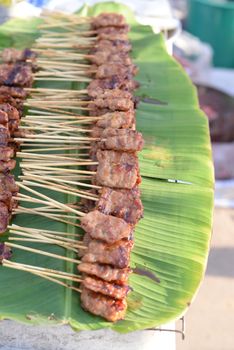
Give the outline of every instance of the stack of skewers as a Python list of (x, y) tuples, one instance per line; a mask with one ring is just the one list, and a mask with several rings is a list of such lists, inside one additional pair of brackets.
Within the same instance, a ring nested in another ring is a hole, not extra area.
[[(136, 131), (135, 118), (135, 110), (137, 102), (132, 93), (139, 85), (132, 79), (138, 70), (130, 58), (131, 45), (128, 40), (129, 28), (121, 14), (102, 14), (94, 18), (82, 18), (57, 14), (45, 18), (45, 22), (41, 27), (42, 35), (36, 42), (32, 50), (19, 51), (14, 49), (5, 49), (2, 54), (3, 63), (0, 67), (0, 97), (11, 104), (13, 112), (9, 114), (0, 105), (0, 115), (5, 121), (1, 127), (1, 144), (4, 149), (5, 159), (3, 180), (1, 180), (1, 195), (5, 195), (6, 189), (11, 188), (11, 205), (1, 199), (1, 203), (7, 207), (8, 213), (7, 220), (1, 229), (3, 233), (8, 227), (10, 234), (9, 241), (21, 241), (56, 244), (78, 254), (80, 259), (66, 257), (14, 243), (8, 242), (0, 254), (4, 266), (30, 272), (65, 286), (81, 293), (81, 303), (84, 309), (113, 322), (124, 318), (127, 307), (126, 297), (131, 288), (127, 285), (130, 271), (130, 255), (134, 242), (134, 227), (143, 215), (139, 186), (141, 181), (137, 153), (142, 149), (144, 142), (141, 134)], [(8, 261), (10, 247), (50, 256), (77, 264), (80, 275)], [(80, 227), (85, 231), (84, 236), (35, 228), (31, 228), (8, 224), (11, 212), (15, 214), (33, 214)], [(43, 194), (39, 189), (48, 189), (54, 192), (68, 194), (81, 200), (70, 203), (62, 203), (53, 197)], [(11, 158), (15, 149), (20, 160), (21, 174), (17, 183), (8, 173), (13, 167)], [(81, 82), (88, 83), (87, 88), (80, 90), (61, 89), (63, 82)], [(48, 84), (57, 82), (58, 88), (32, 87), (32, 82), (40, 80)], [(28, 115), (22, 116), (22, 104), (28, 107)], [(33, 208), (16, 205), (25, 202), (33, 204)], [(81, 283), (79, 288), (68, 283), (69, 281)], [(17, 193), (19, 188), (29, 193)], [(5, 179), (10, 177), (12, 188)], [(52, 30), (62, 26), (63, 30)]]

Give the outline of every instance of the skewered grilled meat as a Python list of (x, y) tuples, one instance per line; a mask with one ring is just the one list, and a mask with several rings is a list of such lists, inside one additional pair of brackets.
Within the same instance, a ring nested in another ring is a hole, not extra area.
[(97, 98), (94, 100), (90, 102), (89, 107), (93, 108), (97, 108), (104, 109), (106, 108), (111, 111), (126, 111), (131, 110), (134, 108), (134, 104), (132, 101), (132, 100), (124, 98), (118, 98), (112, 97), (114, 98)]
[(2, 85), (1, 87), (0, 85), (0, 95), (4, 95), (13, 97), (13, 98), (25, 100), (27, 98), (28, 94), (23, 88), (10, 86), (6, 86)]
[(115, 99), (119, 98), (118, 99), (122, 98), (123, 99), (127, 99), (132, 100), (133, 98), (132, 94), (130, 92), (121, 90), (122, 89), (104, 89), (98, 96), (98, 98), (103, 99), (111, 99), (109, 98)]
[(95, 104), (90, 104), (89, 107), (90, 108), (89, 113), (90, 116), (99, 116), (103, 115), (107, 113), (114, 112), (112, 111), (111, 111), (107, 108), (99, 108), (94, 105)]
[(5, 243), (0, 243), (0, 263), (1, 263), (3, 259), (10, 259), (12, 255), (11, 249), (7, 246), (6, 245)]
[(81, 272), (101, 278), (103, 280), (110, 282), (115, 282), (120, 285), (125, 284), (127, 283), (129, 274), (131, 273), (131, 269), (130, 268), (118, 269), (107, 265), (97, 264), (85, 263), (83, 262), (78, 265), (78, 270)]
[(17, 120), (10, 120), (8, 124), (9, 131), (11, 135), (14, 135), (16, 131), (17, 131), (19, 127), (19, 122), (21, 121)]
[(97, 121), (96, 126), (103, 129), (108, 128), (113, 128), (117, 129), (126, 128), (131, 128), (135, 127), (135, 115), (134, 110), (128, 110), (130, 111), (123, 112), (119, 112), (117, 111), (112, 113), (108, 113), (104, 114), (102, 119)]
[(124, 34), (128, 33), (130, 29), (129, 27), (130, 26), (126, 24), (120, 27), (111, 26), (105, 27), (100, 27), (96, 29), (96, 32), (99, 34), (106, 34), (106, 35), (118, 33), (120, 34)]
[(13, 159), (6, 161), (0, 161), (0, 172), (6, 173), (7, 172), (14, 169), (16, 164), (16, 161)]
[(4, 64), (0, 65), (0, 84), (3, 85), (11, 86), (30, 87), (32, 84), (32, 68), (28, 65), (18, 63), (13, 65), (9, 64)]
[[(103, 133), (105, 129), (100, 128), (96, 126), (95, 126), (91, 129), (90, 136), (93, 138), (101, 138)], [(90, 151), (90, 153), (93, 153), (93, 146)], [(98, 144), (98, 142), (95, 142), (95, 146), (99, 145)], [(97, 147), (95, 147), (96, 151), (95, 150), (95, 154), (98, 148), (99, 147)]]
[[(97, 143), (95, 148), (96, 152), (98, 148), (109, 150), (122, 151), (130, 152), (134, 152), (142, 150), (144, 143), (143, 139), (142, 134), (134, 130), (128, 129), (120, 129), (108, 128), (104, 129), (96, 127), (93, 127), (90, 136), (94, 138), (101, 138), (101, 141)], [(93, 153), (94, 149), (92, 148), (90, 153)]]
[[(2, 120), (5, 127), (7, 127), (8, 130), (11, 136), (13, 136), (16, 130), (18, 130), (20, 119), (18, 110), (9, 104), (7, 103), (5, 104), (0, 104), (0, 117)], [(1, 117), (2, 114), (2, 119)]]
[(0, 161), (7, 161), (11, 159), (14, 155), (14, 149), (13, 149), (10, 147), (1, 147), (0, 145)]
[(89, 61), (99, 66), (105, 63), (121, 63), (125, 65), (126, 66), (130, 66), (132, 65), (132, 61), (128, 54), (125, 52), (121, 52), (111, 53), (107, 50), (102, 50), (104, 51), (96, 51), (96, 52), (93, 56), (89, 57)]
[(20, 116), (22, 116), (23, 108), (23, 100), (18, 98), (14, 98), (11, 96), (2, 94), (1, 96), (0, 94), (0, 101), (1, 105), (3, 103), (8, 103), (13, 107), (17, 108), (18, 112), (19, 112)]
[(7, 228), (9, 222), (10, 216), (7, 205), (5, 203), (1, 202), (0, 203), (0, 234), (5, 232)]
[(101, 136), (104, 140), (100, 142), (98, 142), (98, 146), (102, 149), (121, 151), (133, 152), (142, 150), (144, 143), (144, 141), (141, 133), (137, 132), (136, 130), (126, 129), (118, 129), (108, 128), (103, 131)]
[(97, 38), (98, 40), (102, 40), (117, 41), (115, 40), (127, 41), (128, 39), (128, 37), (126, 33), (121, 33), (123, 34), (118, 33), (104, 34), (106, 33), (102, 33), (98, 34)]
[(0, 109), (0, 124), (6, 125), (8, 122), (8, 117), (7, 113), (3, 111)]
[(131, 189), (139, 182), (139, 168), (137, 156), (133, 153), (119, 152), (114, 151), (98, 150), (97, 153), (97, 159), (99, 163), (97, 169), (96, 180), (98, 184), (108, 187), (116, 188)]
[(126, 22), (124, 16), (120, 14), (114, 13), (102, 13), (94, 18), (91, 25), (93, 29), (97, 29), (105, 27), (111, 27), (122, 28), (120, 27), (126, 28)]
[[(11, 212), (13, 208), (17, 206), (17, 201), (12, 197), (15, 196), (16, 196), (18, 191), (18, 187), (15, 182), (13, 176), (8, 174), (0, 174), (0, 202), (4, 203), (7, 207), (9, 212)], [(12, 180), (11, 178), (12, 176)]]
[(88, 248), (85, 252), (84, 256), (82, 258), (82, 262), (95, 263), (108, 264), (121, 269), (129, 267), (130, 257), (130, 252), (133, 246), (133, 241), (122, 240), (110, 245), (106, 243), (99, 241), (93, 240), (89, 243)]
[[(89, 247), (88, 246), (92, 240), (91, 236), (87, 233), (85, 233), (83, 237), (83, 241), (82, 242), (85, 247)], [(78, 249), (78, 255), (81, 259), (85, 254), (85, 250), (83, 249)]]
[(114, 75), (109, 78), (103, 79), (95, 79), (91, 81), (88, 87), (88, 92), (91, 97), (98, 97), (104, 90), (109, 89), (119, 89), (129, 91), (134, 91), (139, 85), (140, 84), (131, 79), (121, 78), (123, 77), (116, 75)]
[(133, 75), (136, 75), (137, 71), (137, 67), (134, 65), (126, 66), (121, 63), (106, 63), (99, 66), (94, 66), (96, 65), (91, 66), (91, 72), (94, 68), (96, 72), (95, 75), (96, 80), (97, 79), (105, 79), (110, 78), (113, 76), (118, 75), (119, 77), (128, 78), (132, 78)]
[(115, 322), (124, 318), (127, 308), (127, 304), (125, 299), (121, 300), (117, 300), (92, 291), (82, 286), (81, 299), (81, 304), (84, 309), (90, 312), (95, 315), (101, 316), (108, 320), (108, 321)]
[(8, 175), (2, 174), (0, 174), (0, 192), (5, 191), (9, 191), (14, 194), (18, 192), (19, 188), (17, 184), (15, 183), (15, 179), (13, 175), (7, 174)]
[(90, 212), (81, 218), (81, 227), (92, 237), (90, 238), (101, 240), (111, 244), (124, 238), (129, 238), (133, 227), (120, 218), (115, 217), (110, 215), (106, 215), (96, 210)]
[(110, 188), (105, 187), (100, 190), (100, 198), (96, 206), (97, 209), (105, 214), (114, 216), (119, 217), (123, 219), (127, 222), (134, 225), (142, 218), (143, 214), (143, 206), (140, 197), (140, 191), (138, 187), (134, 187), (133, 189), (129, 190), (114, 190)]
[(2, 60), (6, 63), (15, 63), (21, 61), (31, 60), (35, 60), (37, 55), (36, 54), (36, 53), (31, 50), (26, 48), (27, 49), (22, 50), (18, 50), (14, 48), (7, 48), (2, 51)]
[(127, 295), (131, 289), (128, 285), (120, 285), (112, 283), (107, 282), (97, 278), (88, 276), (85, 276), (82, 282), (82, 285), (88, 289), (116, 299), (124, 299)]
[(0, 104), (0, 111), (2, 111), (6, 113), (7, 113), (8, 119), (9, 120), (19, 120), (20, 118), (18, 110), (14, 107), (8, 103), (3, 103), (5, 104)]
[(96, 52), (106, 50), (110, 52), (111, 53), (125, 52), (126, 53), (130, 52), (132, 49), (132, 47), (129, 41), (123, 40), (118, 40), (118, 39), (113, 41), (107, 40), (105, 40), (101, 39), (103, 40), (98, 40), (95, 47), (91, 49), (89, 53), (91, 54), (95, 54)]
[(6, 175), (1, 174), (0, 177), (0, 185), (3, 190), (7, 190), (11, 192), (12, 194), (16, 194), (19, 190), (19, 188), (15, 181), (15, 180), (14, 176), (10, 174), (6, 174)]
[(5, 125), (0, 124), (0, 144), (1, 148), (3, 146), (7, 146), (8, 144), (9, 139), (10, 135), (8, 129)]

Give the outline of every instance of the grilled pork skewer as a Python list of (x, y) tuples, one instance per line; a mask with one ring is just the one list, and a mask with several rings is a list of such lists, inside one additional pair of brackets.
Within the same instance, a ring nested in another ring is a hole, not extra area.
[[(125, 221), (120, 217), (104, 214), (96, 210), (82, 217), (83, 224), (86, 229), (94, 239), (89, 244), (82, 259), (86, 265), (86, 273), (94, 277), (86, 276), (82, 282), (82, 292), (81, 296), (83, 307), (97, 315), (103, 316), (109, 320), (114, 321), (123, 317), (126, 310), (126, 302), (122, 300), (117, 301), (116, 298), (124, 299), (129, 289), (124, 283), (120, 289), (119, 284), (114, 283), (104, 282), (96, 275), (98, 271), (104, 273), (104, 269), (102, 264), (108, 264), (109, 272), (115, 269), (116, 275), (118, 270), (128, 270), (129, 260), (129, 255), (133, 244), (131, 240), (131, 225)], [(111, 176), (119, 171), (123, 174), (120, 182), (116, 184), (116, 190), (109, 189), (106, 193), (111, 198), (115, 198), (115, 202), (114, 206), (109, 205), (108, 210), (123, 216), (127, 219), (131, 215), (131, 221), (138, 220), (139, 214), (129, 214), (129, 207), (127, 212), (123, 213), (116, 209), (118, 201), (128, 196), (130, 201), (132, 186), (140, 182), (137, 159), (135, 154), (113, 151), (113, 149), (124, 150), (137, 150), (142, 147), (141, 144), (138, 133), (133, 130), (124, 129), (116, 130), (111, 129), (107, 130), (96, 130), (92, 131), (106, 136), (100, 136), (107, 139), (101, 141), (98, 146), (104, 150), (99, 149), (97, 156), (99, 156), (105, 169), (98, 168), (95, 181), (99, 180), (104, 181), (104, 172), (107, 172), (110, 181)], [(111, 87), (119, 81), (112, 74), (120, 75), (127, 86), (127, 79), (132, 76), (134, 69), (126, 57), (122, 57), (126, 64), (128, 63), (128, 68), (125, 68), (116, 62), (116, 67), (106, 64), (96, 69), (99, 75), (95, 76), (103, 78), (105, 69)], [(100, 47), (94, 49), (101, 58), (100, 49), (106, 49), (113, 53), (121, 48), (126, 52), (130, 51), (130, 46), (123, 36), (116, 39), (116, 34), (112, 29), (109, 39), (104, 36), (100, 37), (100, 39), (97, 43)], [(105, 101), (110, 99), (110, 95), (106, 97), (106, 92), (102, 90), (99, 94), (99, 102), (93, 107), (101, 109), (110, 108), (110, 104)], [(122, 126), (124, 125), (119, 114), (117, 119), (101, 119), (97, 121), (102, 123), (96, 126), (102, 129), (105, 123), (118, 123)], [(128, 183), (129, 190), (123, 191), (119, 197), (114, 192), (118, 192), (117, 188), (126, 188), (124, 184), (124, 177), (128, 177), (129, 174), (131, 179)], [(102, 17), (103, 23), (97, 25), (105, 28), (111, 16)], [(138, 143), (130, 142), (131, 146), (128, 145), (127, 140), (134, 136)], [(119, 107), (118, 103), (121, 95), (118, 95), (113, 110)], [(89, 304), (94, 299), (99, 300), (95, 307)], [(50, 141), (64, 141), (57, 136)], [(40, 137), (36, 136), (34, 141), (39, 142)], [(33, 171), (36, 171), (36, 160), (32, 162), (35, 166)], [(100, 262), (94, 269), (94, 261)], [(96, 274), (87, 271), (90, 267)], [(115, 233), (111, 228), (114, 222)], [(111, 166), (106, 165), (108, 161), (111, 161)], [(107, 206), (107, 199), (102, 206)], [(112, 298), (100, 294), (105, 293)], [(100, 34), (109, 34), (104, 31)], [(135, 106), (129, 106), (126, 110)], [(112, 148), (108, 152), (106, 148)], [(55, 201), (50, 203), (56, 205)], [(124, 105), (127, 102), (120, 102)], [(105, 95), (100, 98), (100, 94)], [(50, 140), (49, 135), (46, 140)], [(140, 212), (140, 207), (136, 210)], [(125, 24), (120, 26), (124, 28)], [(120, 240), (123, 238), (128, 240)]]

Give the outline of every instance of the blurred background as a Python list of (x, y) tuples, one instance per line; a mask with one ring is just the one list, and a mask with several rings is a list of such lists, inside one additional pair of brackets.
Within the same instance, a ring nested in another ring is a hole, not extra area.
[[(160, 31), (164, 34), (168, 50), (183, 67), (193, 81), (197, 88), (201, 108), (206, 113), (209, 123), (216, 177), (214, 223), (210, 254), (205, 278), (194, 302), (186, 314), (185, 318), (186, 328), (186, 337), (184, 342), (178, 334), (176, 350), (234, 350), (234, 344), (234, 0), (228, 0), (138, 0), (126, 0), (121, 2), (132, 7), (139, 22), (151, 25), (156, 33)], [(42, 7), (70, 12), (77, 10), (83, 5), (84, 1), (74, 0), (39, 0), (17, 1), (0, 0), (0, 22), (4, 22), (10, 16), (17, 16), (24, 17), (32, 15), (40, 15)], [(91, 5), (98, 1), (89, 0), (85, 2)], [(177, 328), (182, 327), (178, 322)]]

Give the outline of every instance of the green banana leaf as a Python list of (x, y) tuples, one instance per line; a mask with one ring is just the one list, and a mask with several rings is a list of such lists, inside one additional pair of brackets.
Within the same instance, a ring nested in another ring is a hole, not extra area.
[[(143, 133), (145, 140), (145, 147), (139, 156), (142, 179), (141, 189), (144, 208), (144, 217), (138, 225), (135, 232), (135, 246), (132, 253), (131, 266), (136, 268), (141, 274), (132, 274), (130, 281), (133, 291), (128, 298), (128, 309), (125, 320), (112, 324), (83, 311), (77, 293), (30, 274), (0, 267), (0, 319), (8, 318), (31, 324), (69, 324), (76, 330), (93, 330), (103, 328), (110, 328), (119, 332), (127, 332), (161, 325), (182, 315), (192, 301), (204, 274), (207, 260), (211, 230), (213, 202), (213, 170), (208, 125), (206, 117), (199, 109), (196, 90), (182, 68), (167, 54), (162, 36), (154, 34), (150, 27), (140, 25), (135, 21), (131, 12), (127, 7), (114, 3), (100, 3), (91, 8), (83, 7), (81, 15), (94, 15), (106, 11), (123, 13), (131, 25), (130, 37), (133, 47), (132, 57), (139, 68), (137, 79), (141, 84), (137, 94), (141, 100), (137, 113), (137, 129)], [(28, 21), (12, 20), (0, 28), (0, 47), (20, 47), (30, 46), (39, 34), (36, 27), (40, 20), (33, 19)], [(14, 261), (72, 272), (76, 269), (74, 264), (51, 258), (14, 249)], [(19, 215), (12, 222), (23, 226), (44, 228), (70, 232), (74, 232), (74, 227), (35, 216)], [(40, 244), (28, 244), (28, 245), (66, 256), (74, 256), (61, 248)], [(58, 200), (73, 201), (74, 196), (57, 195), (44, 191)], [(79, 88), (76, 84), (66, 83), (67, 88)], [(167, 179), (180, 181), (173, 182)]]

